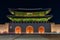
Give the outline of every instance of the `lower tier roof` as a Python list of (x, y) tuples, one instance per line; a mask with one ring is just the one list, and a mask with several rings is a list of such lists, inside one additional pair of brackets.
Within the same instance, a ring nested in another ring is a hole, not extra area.
[(31, 22), (36, 21), (38, 22), (43, 21), (47, 21), (53, 17), (48, 16), (50, 17), (39, 17), (41, 18), (37, 17), (38, 18), (32, 17), (34, 18), (30, 17), (32, 18), (26, 18), (28, 17), (24, 18), (20, 17), (22, 18), (20, 18), (8, 16), (9, 19), (16, 22), (22, 22), (20, 21), (26, 22), (24, 21), (28, 22), (33, 21)]

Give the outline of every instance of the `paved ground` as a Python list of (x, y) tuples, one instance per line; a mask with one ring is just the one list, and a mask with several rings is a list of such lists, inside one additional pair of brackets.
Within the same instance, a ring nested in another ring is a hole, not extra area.
[(60, 35), (0, 35), (0, 40), (60, 40)]

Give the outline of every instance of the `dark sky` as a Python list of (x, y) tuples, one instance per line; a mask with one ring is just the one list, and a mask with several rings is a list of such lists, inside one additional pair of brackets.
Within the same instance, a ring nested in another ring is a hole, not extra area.
[(5, 0), (3, 1), (4, 0), (0, 1), (0, 23), (9, 22), (10, 21), (6, 16), (10, 14), (8, 10), (8, 8), (22, 8), (20, 7), (25, 8), (52, 8), (52, 11), (49, 13), (54, 16), (53, 17), (50, 21), (52, 22), (59, 23), (60, 23), (60, 1), (56, 1), (52, 0), (54, 1), (50, 0), (46, 0), (36, 1), (35, 0), (33, 1), (29, 0), (31, 1), (27, 0), (29, 1), (24, 0), (26, 1), (21, 0), (23, 1), (9, 1)]

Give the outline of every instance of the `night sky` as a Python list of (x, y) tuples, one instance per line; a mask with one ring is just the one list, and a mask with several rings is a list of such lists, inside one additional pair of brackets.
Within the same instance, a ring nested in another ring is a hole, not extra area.
[(0, 23), (3, 23), (11, 21), (5, 16), (10, 15), (9, 10), (8, 12), (8, 8), (52, 8), (52, 10), (49, 15), (53, 15), (53, 18), (50, 20), (51, 22), (60, 23), (60, 1), (45, 0), (43, 1), (44, 0), (38, 1), (34, 1), (36, 0), (32, 1), (31, 0), (29, 1), (30, 0), (26, 1), (27, 0), (23, 1), (24, 0), (20, 1), (9, 1), (5, 0), (3, 1), (4, 0), (0, 1)]

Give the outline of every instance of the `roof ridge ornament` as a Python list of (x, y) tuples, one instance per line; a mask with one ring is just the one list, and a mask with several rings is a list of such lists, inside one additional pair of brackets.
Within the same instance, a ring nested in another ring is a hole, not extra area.
[(9, 8), (7, 9), (18, 10), (50, 10), (52, 8)]

